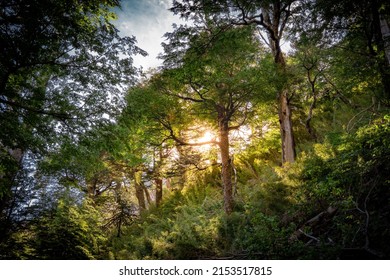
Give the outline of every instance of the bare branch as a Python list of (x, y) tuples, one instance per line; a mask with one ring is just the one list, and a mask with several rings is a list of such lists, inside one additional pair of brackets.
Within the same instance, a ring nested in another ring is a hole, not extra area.
[(305, 232), (301, 229), (298, 230), (298, 231), (307, 237), (317, 242), (319, 242), (321, 241), (317, 238)]

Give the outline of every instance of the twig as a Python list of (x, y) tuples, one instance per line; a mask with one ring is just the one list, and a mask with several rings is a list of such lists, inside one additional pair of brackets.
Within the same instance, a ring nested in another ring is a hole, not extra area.
[(301, 229), (297, 230), (300, 232), (307, 237), (308, 237), (317, 242), (318, 243), (321, 241), (317, 238), (305, 232)]

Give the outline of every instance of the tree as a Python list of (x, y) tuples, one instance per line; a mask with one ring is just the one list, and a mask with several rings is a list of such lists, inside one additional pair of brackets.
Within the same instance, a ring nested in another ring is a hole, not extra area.
[[(198, 27), (203, 25), (201, 13), (206, 14), (206, 21), (208, 20), (227, 25), (256, 25), (267, 35), (263, 36), (261, 32), (260, 35), (267, 44), (272, 52), (275, 63), (279, 69), (279, 74), (285, 81), (280, 85), (280, 89), (278, 93), (278, 109), (282, 146), (282, 162), (294, 162), (296, 154), (295, 149), (295, 142), (291, 117), (292, 115), (290, 101), (291, 97), (288, 88), (286, 62), (281, 48), (284, 34), (292, 16), (294, 4), (298, 1), (292, 0), (254, 1), (231, 0), (227, 1), (223, 0), (219, 1), (174, 1), (171, 9), (175, 14), (179, 14), (186, 19), (190, 18), (194, 20)], [(179, 34), (187, 34), (179, 29)]]
[(139, 160), (139, 164), (136, 169), (136, 186), (138, 189), (139, 198), (141, 199), (141, 190), (142, 188), (150, 204), (150, 197), (141, 180), (142, 174), (145, 175), (143, 180), (147, 180), (155, 185), (155, 203), (157, 207), (161, 204), (163, 197), (163, 179), (167, 176), (165, 168), (168, 163), (167, 160), (174, 146), (173, 141), (169, 139), (169, 136), (163, 124), (166, 123), (171, 123), (174, 119), (183, 123), (185, 119), (180, 117), (179, 107), (177, 103), (167, 96), (161, 95), (157, 88), (156, 78), (159, 74), (155, 74), (151, 79), (143, 84), (133, 88), (129, 91), (126, 97), (126, 106), (119, 120), (119, 125), (125, 127), (128, 131), (129, 153), (138, 156)]
[(49, 188), (67, 188), (83, 193), (81, 200), (88, 199), (93, 202), (93, 206), (99, 211), (105, 227), (107, 230), (115, 229), (119, 237), (122, 226), (131, 223), (136, 216), (145, 208), (145, 201), (139, 201), (139, 189), (148, 196), (148, 191), (142, 184), (138, 175), (143, 168), (142, 149), (142, 143), (138, 142), (139, 138), (131, 130), (124, 127), (123, 123), (119, 122), (104, 126), (84, 134), (79, 140), (77, 144), (71, 143), (64, 143), (60, 150), (52, 153), (39, 164), (38, 182), (42, 184), (50, 184)]
[(261, 86), (265, 86), (266, 82), (264, 70), (260, 66), (265, 55), (261, 56), (260, 45), (253, 35), (253, 29), (249, 27), (234, 28), (222, 31), (217, 27), (209, 26), (209, 32), (202, 32), (192, 38), (189, 47), (180, 63), (174, 68), (162, 72), (163, 82), (160, 87), (162, 92), (169, 96), (178, 98), (186, 109), (188, 114), (194, 114), (196, 118), (206, 121), (217, 131), (218, 139), (197, 143), (190, 143), (180, 138), (172, 125), (168, 123), (163, 124), (170, 132), (170, 137), (182, 146), (191, 145), (218, 144), (222, 167), (222, 182), (224, 193), (224, 209), (227, 214), (231, 213), (234, 207), (232, 184), (232, 158), (230, 152), (230, 131), (239, 129), (246, 121), (256, 103), (255, 95), (263, 95), (263, 100), (267, 100), (267, 94), (261, 91)]
[[(299, 7), (300, 12), (293, 17), (296, 23), (290, 30), (291, 34), (291, 42), (295, 53), (289, 58), (294, 68), (295, 61), (304, 68), (309, 88), (298, 83), (298, 92), (297, 97), (301, 99), (297, 107), (307, 106), (307, 116), (301, 118), (301, 122), (305, 124), (307, 131), (314, 136), (320, 139), (328, 133), (328, 125), (332, 126), (334, 130), (351, 132), (359, 127), (358, 123), (367, 124), (379, 114), (385, 110), (388, 103), (386, 96), (386, 84), (389, 78), (384, 78), (390, 68), (386, 66), (385, 53), (382, 47), (384, 43), (378, 23), (380, 19), (375, 16), (386, 16), (387, 11), (386, 4), (382, 5), (380, 1), (329, 1), (304, 1)], [(300, 72), (299, 68), (295, 70), (295, 74)], [(316, 135), (312, 133), (318, 128)]]
[(146, 54), (135, 46), (135, 38), (120, 37), (117, 30), (110, 22), (115, 16), (109, 9), (120, 4), (115, 0), (71, 1), (37, 0), (5, 0), (0, 2), (0, 178), (0, 221), (6, 220), (6, 213), (12, 198), (12, 188), (16, 188), (16, 179), (20, 171), (31, 163), (31, 158), (37, 161), (48, 151), (55, 150), (63, 140), (77, 141), (79, 136), (86, 131), (109, 122), (123, 106), (122, 94), (124, 89), (135, 81), (137, 71), (132, 65), (131, 55), (138, 53)]
[(46, 259), (94, 259), (103, 255), (104, 251), (102, 247), (105, 240), (102, 230), (102, 221), (100, 216), (89, 200), (85, 200), (81, 205), (77, 205), (77, 202), (70, 195), (65, 193), (58, 201), (57, 205), (45, 213), (38, 219), (33, 227), (34, 237), (32, 241), (32, 249), (33, 255), (29, 258)]
[[(389, 147), (390, 119), (388, 115), (384, 117), (376, 119), (369, 125), (362, 126), (355, 132), (345, 136), (333, 147), (327, 143), (328, 147), (323, 147), (321, 152), (316, 150), (307, 158), (301, 171), (297, 172), (302, 180), (302, 198), (305, 202), (300, 206), (304, 208), (306, 213), (311, 213), (315, 209), (314, 213), (323, 212), (307, 221), (300, 229), (295, 232), (296, 237), (303, 239), (310, 238), (318, 244), (326, 240), (331, 240), (332, 245), (341, 248), (343, 254), (349, 259), (364, 258), (388, 258), (390, 250), (388, 243), (389, 231), (385, 229), (389, 227), (390, 220), (389, 215), (390, 208), (388, 203), (390, 195), (389, 188)], [(311, 235), (306, 235), (304, 231), (305, 227)], [(333, 215), (337, 216), (333, 218), (326, 217)], [(328, 207), (328, 211), (322, 211)]]
[[(136, 70), (131, 64), (132, 60), (130, 56), (140, 51), (135, 45), (135, 38), (119, 37), (117, 29), (108, 21), (115, 16), (108, 10), (111, 5), (118, 5), (118, 1), (18, 1), (9, 0), (1, 2), (1, 51), (0, 96), (2, 119), (4, 119), (2, 134), (2, 146), (13, 148), (18, 143), (30, 140), (17, 129), (17, 124), (22, 127), (21, 131), (33, 131), (38, 135), (46, 134), (54, 129), (57, 134), (70, 127), (87, 128), (100, 117), (105, 109), (105, 114), (112, 115), (114, 107), (121, 104), (120, 86), (127, 86), (134, 81)], [(106, 103), (108, 97), (111, 102), (111, 107)], [(39, 140), (35, 136), (31, 145)], [(124, 55), (121, 59), (119, 53)]]
[[(318, 0), (316, 1), (306, 1), (302, 8), (305, 12), (297, 19), (300, 23), (301, 28), (294, 30), (301, 36), (308, 37), (315, 41), (320, 41), (324, 47), (339, 46), (345, 49), (349, 56), (353, 55), (355, 60), (361, 64), (362, 69), (368, 68), (370, 73), (378, 72), (383, 88), (375, 96), (387, 104), (390, 96), (390, 62), (388, 57), (389, 51), (389, 37), (388, 24), (390, 13), (390, 8), (388, 2), (379, 0), (361, 1), (352, 1), (348, 0), (338, 1), (326, 1)], [(310, 16), (302, 17), (306, 14)]]

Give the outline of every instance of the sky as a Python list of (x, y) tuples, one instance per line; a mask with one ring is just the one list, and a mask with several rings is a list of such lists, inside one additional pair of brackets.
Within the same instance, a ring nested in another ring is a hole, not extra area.
[[(164, 40), (164, 33), (173, 31), (172, 23), (180, 24), (185, 23), (179, 16), (174, 14), (168, 10), (172, 5), (172, 0), (121, 0), (121, 9), (115, 9), (116, 14), (118, 15), (118, 19), (112, 23), (120, 30), (120, 36), (135, 36), (137, 40), (137, 46), (146, 51), (149, 55), (146, 57), (139, 55), (133, 57), (134, 61), (134, 66), (138, 67), (141, 66), (145, 71), (151, 68), (155, 68), (161, 65), (162, 61), (158, 60), (157, 57), (163, 50), (161, 44)], [(283, 51), (287, 53), (291, 50), (289, 44), (284, 42), (282, 46)]]
[(120, 31), (120, 36), (135, 36), (137, 40), (137, 46), (149, 53), (148, 57), (143, 57), (139, 55), (134, 57), (134, 66), (142, 66), (145, 71), (150, 68), (154, 68), (161, 65), (161, 61), (156, 58), (163, 50), (161, 44), (164, 40), (164, 33), (173, 31), (172, 24), (175, 23), (182, 23), (178, 15), (176, 16), (168, 10), (171, 6), (173, 0), (122, 0), (121, 3), (122, 9), (114, 11), (118, 14), (118, 20), (113, 22)]

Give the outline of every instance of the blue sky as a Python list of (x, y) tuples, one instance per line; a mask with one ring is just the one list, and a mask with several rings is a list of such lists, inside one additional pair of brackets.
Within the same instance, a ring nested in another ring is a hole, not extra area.
[(161, 62), (156, 59), (157, 55), (162, 52), (161, 42), (164, 40), (163, 35), (167, 32), (173, 31), (172, 26), (173, 22), (180, 23), (179, 16), (174, 16), (173, 13), (168, 10), (171, 6), (171, 0), (122, 0), (121, 2), (122, 10), (116, 10), (119, 19), (114, 23), (120, 31), (122, 36), (136, 36), (138, 42), (138, 46), (150, 54), (146, 57), (138, 56), (134, 57), (134, 62), (135, 66), (141, 66), (146, 70), (160, 65)]

